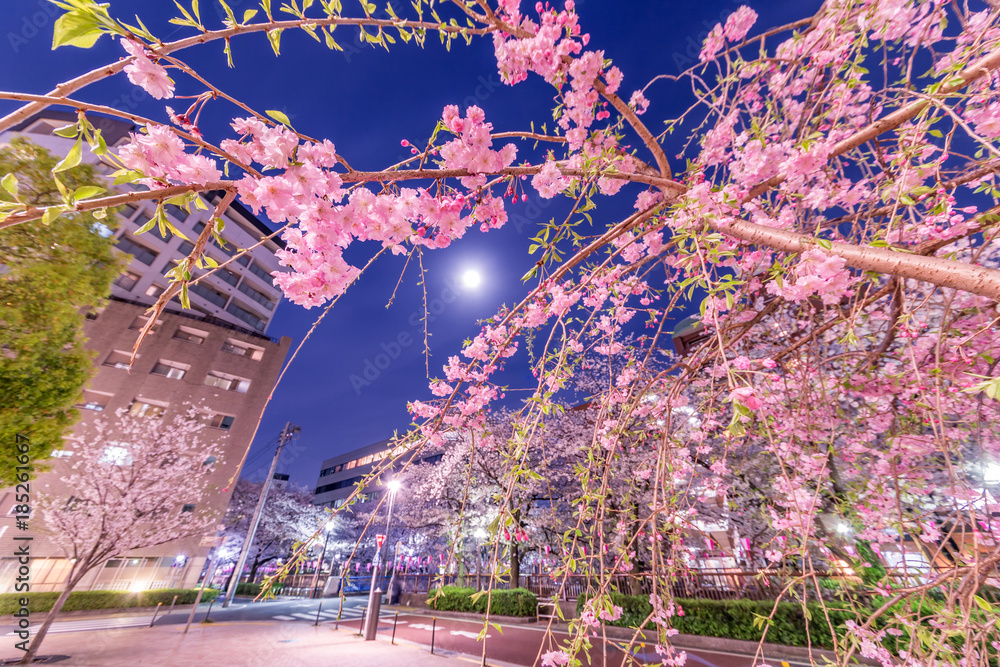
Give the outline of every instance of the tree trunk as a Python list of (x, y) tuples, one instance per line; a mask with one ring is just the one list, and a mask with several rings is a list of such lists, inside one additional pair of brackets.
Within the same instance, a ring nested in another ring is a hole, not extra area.
[(90, 568), (81, 572), (74, 578), (71, 573), (71, 578), (67, 581), (66, 586), (57, 599), (42, 624), (39, 628), (27, 651), (21, 660), (19, 664), (30, 664), (36, 655), (50, 627), (61, 610), (70, 594)]

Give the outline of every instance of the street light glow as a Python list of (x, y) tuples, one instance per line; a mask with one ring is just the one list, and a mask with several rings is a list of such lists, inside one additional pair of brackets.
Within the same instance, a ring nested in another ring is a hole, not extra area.
[(1000, 484), (1000, 463), (989, 463), (984, 466), (984, 481), (988, 484)]
[(393, 493), (397, 492), (401, 487), (401, 483), (397, 480), (392, 480), (387, 483), (387, 487), (390, 492)]
[(482, 276), (478, 270), (470, 268), (463, 273), (462, 278), (462, 282), (465, 287), (469, 289), (475, 289), (482, 283)]

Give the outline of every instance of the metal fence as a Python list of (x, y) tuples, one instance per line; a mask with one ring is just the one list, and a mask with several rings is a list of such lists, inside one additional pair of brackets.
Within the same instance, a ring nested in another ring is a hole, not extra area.
[[(726, 570), (695, 570), (677, 574), (669, 583), (673, 597), (677, 598), (773, 600), (790, 584), (803, 578), (801, 573), (766, 571)], [(530, 574), (519, 577), (519, 587), (525, 588), (541, 598), (575, 600), (597, 584), (596, 578), (579, 575), (558, 578), (544, 574)], [(401, 574), (399, 578), (404, 592), (427, 593), (430, 589), (445, 585), (460, 585), (480, 589), (489, 586), (489, 575), (473, 575)], [(655, 578), (652, 574), (618, 575), (611, 579), (612, 588), (624, 593), (647, 595), (653, 591)], [(837, 574), (816, 573), (822, 584), (822, 590), (835, 591), (855, 588), (861, 583), (858, 578)], [(496, 589), (510, 588), (510, 581), (494, 581), (492, 587)], [(662, 592), (664, 584), (661, 579), (657, 585)]]

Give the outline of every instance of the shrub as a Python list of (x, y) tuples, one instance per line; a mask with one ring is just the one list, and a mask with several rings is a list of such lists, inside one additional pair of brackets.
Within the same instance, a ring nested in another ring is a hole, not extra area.
[[(178, 604), (192, 604), (198, 593), (197, 589), (158, 589), (135, 593), (120, 591), (78, 591), (71, 593), (63, 607), (63, 611), (73, 611), (146, 607), (154, 607), (161, 602), (166, 606), (170, 604), (176, 594)], [(0, 615), (9, 615), (20, 609), (19, 598), (28, 597), (28, 608), (30, 612), (44, 613), (49, 611), (59, 596), (59, 592), (21, 594), (17, 593), (0, 594)], [(201, 600), (207, 602), (215, 598), (220, 592), (206, 588)]]
[(261, 593), (262, 583), (248, 582), (242, 582), (237, 585), (235, 594), (243, 596), (255, 597)]
[(440, 589), (440, 595), (436, 589), (429, 592), (428, 605), (433, 609), (444, 611), (453, 611), (485, 613), (488, 598), (492, 615), (529, 617), (535, 615), (537, 610), (537, 597), (526, 589), (520, 588), (509, 590), (493, 590), (489, 597), (485, 593), (474, 601), (472, 596), (476, 594), (475, 589), (452, 586), (445, 586)]
[[(677, 604), (683, 609), (683, 616), (673, 616), (671, 626), (684, 634), (757, 641), (763, 636), (764, 630), (756, 619), (770, 616), (775, 603), (771, 601), (678, 599)], [(766, 641), (791, 646), (817, 646), (832, 649), (833, 639), (826, 615), (841, 637), (847, 620), (857, 619), (857, 614), (842, 604), (826, 603), (826, 613), (818, 602), (807, 603), (809, 617), (807, 634), (807, 620), (800, 602), (779, 602), (767, 630)], [(607, 624), (624, 627), (636, 627), (646, 619), (653, 609), (647, 596), (635, 596), (611, 592), (612, 603), (623, 608), (622, 616), (618, 620)], [(583, 610), (587, 598), (581, 597), (576, 604), (578, 612)]]

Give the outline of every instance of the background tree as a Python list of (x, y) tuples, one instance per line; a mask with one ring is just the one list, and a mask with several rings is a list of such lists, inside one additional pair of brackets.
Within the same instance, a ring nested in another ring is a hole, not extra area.
[[(52, 538), (72, 564), (65, 586), (37, 632), (21, 662), (27, 664), (31, 662), (68, 597), (86, 574), (115, 556), (125, 555), (130, 551), (212, 531), (215, 515), (207, 510), (207, 501), (217, 486), (210, 473), (220, 454), (220, 446), (199, 437), (203, 424), (185, 415), (177, 415), (170, 423), (158, 418), (129, 416), (120, 411), (115, 420), (96, 420), (90, 433), (76, 437), (67, 444), (66, 450), (72, 454), (69, 473), (62, 479), (74, 494), (69, 501), (62, 495), (38, 497), (41, 514)], [(183, 512), (183, 504), (194, 504), (194, 511)]]
[[(272, 483), (248, 557), (250, 581), (254, 581), (259, 568), (270, 561), (288, 556), (296, 545), (306, 540), (325, 522), (329, 515), (325, 509), (311, 504), (312, 496), (308, 489), (291, 485), (281, 488)], [(227, 538), (221, 560), (235, 562), (246, 538), (250, 520), (258, 502), (263, 482), (255, 482), (241, 478), (236, 484), (224, 520)]]
[[(116, 225), (112, 210), (102, 217), (92, 212), (66, 213), (48, 224), (0, 228), (0, 370), (0, 392), (5, 398), (0, 407), (0, 438), (11, 443), (18, 432), (30, 437), (34, 459), (44, 459), (60, 441), (78, 416), (72, 406), (80, 402), (81, 390), (93, 373), (92, 354), (85, 349), (82, 331), (85, 310), (99, 307), (110, 292), (110, 285), (125, 263), (114, 250), (110, 232)], [(52, 205), (63, 201), (51, 172), (59, 160), (43, 148), (18, 136), (0, 150), (0, 173), (11, 175), (0, 190), (0, 201), (12, 202), (15, 198), (34, 206)], [(83, 164), (58, 174), (65, 188), (72, 192), (98, 194), (103, 178), (91, 166)], [(0, 455), (0, 484), (12, 484), (14, 460), (8, 447)]]

